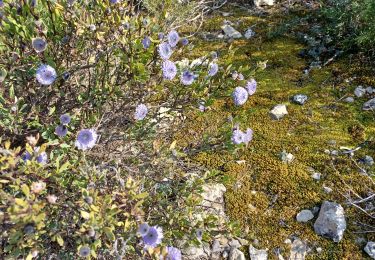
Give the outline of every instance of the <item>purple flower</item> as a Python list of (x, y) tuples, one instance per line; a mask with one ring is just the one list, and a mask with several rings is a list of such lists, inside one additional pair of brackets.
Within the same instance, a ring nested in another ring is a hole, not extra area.
[(141, 223), (143, 224), (139, 225), (138, 232), (141, 236), (145, 236), (148, 232), (150, 227), (149, 226), (147, 223)]
[(161, 243), (163, 236), (163, 232), (161, 228), (157, 226), (153, 226), (151, 227), (150, 227), (146, 235), (142, 236), (144, 244), (147, 246), (145, 247), (155, 247)]
[(177, 32), (175, 30), (171, 30), (173, 31), (170, 31), (167, 37), (168, 39), (168, 41), (171, 47), (175, 47), (177, 44), (179, 40), (179, 36)]
[(143, 120), (146, 116), (148, 112), (148, 110), (147, 106), (143, 104), (139, 104), (136, 108), (134, 115), (134, 118), (137, 120)]
[(219, 68), (217, 64), (215, 63), (210, 63), (209, 66), (208, 74), (209, 76), (213, 76), (217, 74)]
[(171, 80), (176, 76), (177, 72), (177, 68), (175, 64), (171, 61), (167, 60), (165, 60), (162, 65), (163, 77), (166, 79)]
[(63, 137), (67, 134), (68, 130), (66, 126), (64, 125), (60, 125), (56, 127), (55, 130), (55, 134), (59, 136), (59, 137)]
[(249, 95), (253, 95), (256, 91), (257, 85), (257, 81), (256, 83), (255, 79), (252, 79), (248, 81), (246, 85), (246, 89)]
[(233, 101), (236, 106), (240, 106), (246, 103), (247, 100), (249, 96), (249, 94), (245, 88), (241, 87), (236, 87), (233, 92), (232, 95)]
[(47, 163), (48, 159), (47, 154), (46, 152), (44, 152), (40, 153), (36, 158), (36, 161), (41, 164), (43, 164), (43, 165)]
[(248, 98), (248, 93), (246, 89), (242, 87), (236, 87), (232, 94), (232, 97), (234, 102), (236, 106), (244, 105)]
[(48, 65), (43, 64), (41, 65), (40, 65), (36, 72), (36, 78), (39, 83), (43, 85), (51, 85), (55, 80), (57, 76), (55, 69)]
[(237, 145), (243, 143), (244, 141), (245, 134), (240, 130), (234, 130), (232, 134), (232, 135), (231, 139), (233, 143)]
[(159, 34), (158, 32), (158, 39), (161, 40), (164, 38), (164, 33), (160, 32)]
[(172, 54), (172, 50), (171, 46), (167, 43), (161, 43), (160, 45), (159, 43), (158, 49), (160, 57), (164, 60), (168, 60)]
[(91, 148), (94, 147), (95, 144), (98, 136), (94, 129), (83, 129), (79, 131), (75, 144), (76, 147), (81, 150), (86, 150)]
[(89, 256), (91, 252), (91, 249), (87, 246), (86, 245), (82, 246), (79, 250), (79, 255), (80, 257), (84, 257), (85, 258)]
[(151, 41), (149, 37), (147, 35), (142, 41), (142, 42), (144, 49), (148, 49), (150, 47), (151, 43)]
[(193, 73), (187, 70), (183, 72), (181, 76), (181, 83), (185, 85), (190, 85), (194, 82), (195, 76)]
[(184, 46), (188, 45), (189, 41), (187, 38), (183, 38), (181, 41), (181, 44)]
[(120, 0), (110, 0), (111, 5), (112, 4), (115, 4), (120, 2)]
[(22, 158), (25, 162), (29, 160), (32, 160), (33, 158), (34, 157), (37, 162), (44, 165), (45, 164), (46, 164), (48, 160), (47, 154), (48, 153), (44, 152), (39, 153), (40, 147), (34, 147), (34, 152), (35, 153), (31, 154), (27, 151), (25, 153), (22, 157)]
[(71, 118), (68, 114), (64, 114), (60, 116), (60, 120), (61, 124), (66, 125), (68, 125), (70, 123), (71, 119)]
[(199, 104), (199, 107), (198, 107), (201, 112), (205, 112), (207, 108), (202, 104)]
[(181, 260), (182, 258), (181, 252), (178, 248), (172, 247), (167, 247), (167, 251), (168, 253), (166, 259), (169, 260)]
[(40, 38), (34, 38), (32, 41), (32, 46), (37, 53), (42, 52), (46, 49), (47, 45), (47, 43), (44, 39)]
[(253, 136), (253, 130), (249, 128), (248, 128), (244, 134), (244, 139), (243, 141), (246, 145), (252, 140)]

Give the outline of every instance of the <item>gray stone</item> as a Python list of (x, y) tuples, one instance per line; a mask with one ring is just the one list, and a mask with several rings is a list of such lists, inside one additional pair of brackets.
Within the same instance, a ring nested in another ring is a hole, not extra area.
[(339, 242), (343, 237), (344, 232), (346, 228), (346, 222), (343, 207), (339, 204), (334, 202), (324, 201), (322, 205), (317, 219), (314, 224), (314, 229), (317, 234), (331, 239), (335, 242)]
[(323, 186), (323, 189), (325, 193), (330, 193), (334, 190), (332, 188), (325, 186)]
[(232, 27), (231, 25), (226, 24), (222, 26), (221, 27), (221, 28), (225, 34), (228, 38), (238, 39), (242, 37), (242, 34)]
[(372, 94), (375, 93), (375, 89), (371, 87), (367, 87), (366, 90), (366, 91), (368, 94)]
[(264, 6), (270, 6), (274, 5), (275, 1), (273, 0), (254, 0), (254, 2), (255, 6), (259, 7)]
[(361, 162), (368, 166), (370, 166), (374, 165), (374, 160), (371, 156), (367, 155), (365, 157), (361, 159)]
[(273, 120), (279, 120), (289, 113), (287, 111), (286, 105), (281, 104), (277, 104), (279, 105), (274, 106), (270, 112), (271, 113), (269, 113)]
[(291, 246), (291, 249), (290, 260), (304, 260), (306, 256), (307, 250), (307, 245), (302, 241), (298, 238), (296, 238), (293, 242)]
[(222, 217), (226, 216), (225, 215), (224, 194), (226, 190), (225, 186), (222, 184), (217, 184), (214, 183), (210, 184), (205, 184), (203, 187), (203, 191), (202, 195), (203, 199), (202, 206), (203, 206), (210, 209), (209, 212), (210, 213), (216, 214)]
[(211, 259), (210, 254), (211, 256), (211, 252), (209, 246), (205, 244), (206, 245), (200, 246), (193, 246), (186, 248), (182, 247), (181, 251), (183, 255), (183, 259), (190, 260), (197, 260), (197, 259), (201, 260), (205, 259), (206, 260)]
[(297, 214), (296, 219), (299, 222), (307, 222), (314, 218), (314, 217), (313, 213), (309, 210), (303, 210), (301, 211)]
[(308, 97), (306, 95), (300, 94), (296, 94), (298, 95), (293, 96), (293, 102), (297, 104), (302, 105), (308, 100)]
[(220, 243), (221, 242), (217, 239), (215, 239), (212, 245), (212, 252), (215, 253), (220, 252), (222, 251)]
[(371, 99), (364, 103), (362, 109), (366, 111), (369, 110), (375, 110), (375, 98)]
[(288, 153), (285, 151), (284, 151), (280, 153), (280, 159), (285, 163), (291, 163), (294, 159), (295, 158), (293, 154), (289, 153)]
[(241, 246), (241, 244), (238, 240), (234, 239), (229, 242), (229, 246), (232, 248), (240, 248)]
[(235, 248), (232, 248), (229, 254), (229, 255), (228, 259), (231, 260), (246, 260), (246, 259), (243, 253), (239, 250)]
[(366, 93), (366, 88), (365, 90), (362, 86), (359, 86), (354, 90), (354, 94), (355, 96), (360, 98), (361, 97), (365, 95)]
[(364, 249), (365, 252), (373, 259), (375, 259), (375, 242), (369, 241), (366, 245)]
[(350, 97), (347, 97), (343, 100), (348, 103), (353, 103), (355, 101), (353, 97), (349, 96)]
[(255, 36), (255, 32), (251, 29), (253, 28), (248, 28), (245, 32), (244, 37), (247, 39), (249, 39)]
[(249, 249), (250, 259), (253, 260), (267, 260), (268, 256), (268, 252), (267, 254), (268, 249), (260, 250), (259, 250), (255, 248), (251, 245), (250, 244)]

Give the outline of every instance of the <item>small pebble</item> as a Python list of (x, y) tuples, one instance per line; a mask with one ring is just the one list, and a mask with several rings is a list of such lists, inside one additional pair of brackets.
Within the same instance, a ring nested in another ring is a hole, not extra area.
[(354, 98), (352, 97), (348, 97), (343, 100), (348, 103), (353, 103), (354, 102)]
[(325, 193), (330, 193), (334, 190), (332, 188), (325, 186), (323, 186), (323, 189)]
[(314, 218), (314, 217), (313, 213), (309, 210), (304, 210), (300, 211), (297, 215), (296, 218), (298, 222), (307, 222), (312, 219)]

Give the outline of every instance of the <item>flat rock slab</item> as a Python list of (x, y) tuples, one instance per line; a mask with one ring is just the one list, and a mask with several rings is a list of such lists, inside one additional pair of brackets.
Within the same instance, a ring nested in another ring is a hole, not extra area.
[(267, 260), (268, 258), (268, 249), (263, 250), (259, 250), (255, 248), (251, 245), (250, 244), (249, 249), (250, 259), (253, 260)]
[(237, 39), (242, 38), (242, 34), (235, 29), (231, 26), (227, 24), (226, 24), (222, 26), (221, 27), (221, 28), (227, 37), (230, 38)]
[(375, 98), (371, 99), (364, 103), (362, 109), (366, 111), (367, 110), (375, 110)]
[(343, 237), (344, 232), (346, 228), (346, 222), (343, 207), (339, 204), (334, 202), (324, 201), (321, 207), (318, 218), (314, 224), (314, 229), (316, 234), (332, 239), (335, 242), (339, 242)]

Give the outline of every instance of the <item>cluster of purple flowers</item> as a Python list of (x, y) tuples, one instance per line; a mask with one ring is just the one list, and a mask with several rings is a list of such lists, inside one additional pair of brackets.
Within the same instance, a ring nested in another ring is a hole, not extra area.
[(257, 81), (256, 83), (255, 79), (250, 79), (246, 84), (246, 86), (244, 87), (236, 87), (232, 94), (232, 97), (235, 105), (238, 106), (245, 104), (249, 96), (253, 95), (256, 91), (257, 85)]
[(237, 128), (235, 130), (234, 128), (231, 139), (234, 144), (238, 145), (242, 143), (246, 144), (246, 145), (252, 140), (253, 136), (253, 130), (249, 128), (244, 132)]
[(71, 117), (67, 114), (64, 114), (60, 116), (60, 125), (58, 125), (55, 129), (55, 134), (59, 136), (60, 137), (64, 137), (68, 132), (67, 126), (70, 122), (71, 121)]
[(47, 154), (46, 152), (39, 152), (40, 148), (41, 147), (34, 147), (34, 153), (32, 154), (30, 154), (27, 150), (22, 157), (23, 161), (30, 161), (34, 159), (39, 163), (43, 165), (47, 163), (48, 159)]
[(138, 229), (138, 232), (141, 236), (146, 248), (149, 247), (153, 248), (160, 244), (162, 242), (163, 236), (163, 232), (161, 227), (155, 226), (150, 226), (146, 223), (144, 223), (140, 225)]

